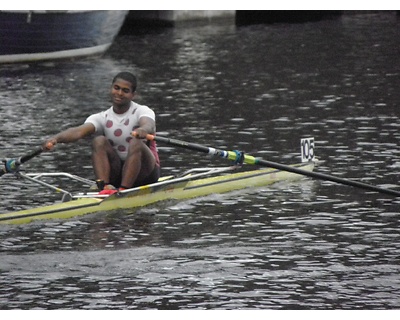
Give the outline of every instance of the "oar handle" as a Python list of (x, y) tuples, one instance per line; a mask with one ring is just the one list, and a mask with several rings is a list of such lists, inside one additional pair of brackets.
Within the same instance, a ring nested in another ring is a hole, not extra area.
[[(155, 140), (154, 141), (158, 140), (159, 137), (152, 134), (147, 134), (145, 138), (147, 140), (151, 141)], [(136, 131), (134, 131), (130, 134), (134, 137), (138, 137), (138, 135)]]
[[(149, 134), (147, 134), (146, 137), (147, 140), (151, 141), (155, 140), (155, 135)], [(137, 132), (133, 132), (134, 136), (136, 133)]]

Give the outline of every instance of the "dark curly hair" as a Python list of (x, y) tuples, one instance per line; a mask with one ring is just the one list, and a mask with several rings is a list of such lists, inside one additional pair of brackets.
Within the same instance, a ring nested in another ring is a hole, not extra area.
[(121, 79), (129, 82), (133, 85), (131, 86), (132, 92), (135, 92), (136, 90), (137, 84), (137, 80), (135, 76), (132, 73), (128, 72), (120, 72), (114, 77), (112, 83), (114, 83), (117, 79)]

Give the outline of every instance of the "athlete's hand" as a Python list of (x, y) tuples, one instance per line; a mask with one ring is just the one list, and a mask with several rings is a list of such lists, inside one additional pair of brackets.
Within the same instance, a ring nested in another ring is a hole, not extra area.
[(57, 143), (57, 140), (54, 138), (52, 138), (44, 142), (42, 146), (43, 150), (44, 151), (48, 151), (52, 150)]
[(146, 139), (148, 132), (145, 130), (139, 127), (140, 128), (136, 128), (132, 133), (132, 137), (133, 136), (139, 139)]

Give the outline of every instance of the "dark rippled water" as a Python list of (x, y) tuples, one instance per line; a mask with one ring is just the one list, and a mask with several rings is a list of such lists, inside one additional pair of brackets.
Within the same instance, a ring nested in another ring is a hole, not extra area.
[[(108, 90), (112, 76), (124, 69), (133, 70), (139, 77), (138, 102), (152, 106), (158, 115), (158, 131), (173, 137), (221, 148), (236, 149), (274, 161), (287, 164), (299, 161), (299, 139), (307, 135), (315, 138), (319, 161), (316, 171), (399, 190), (400, 155), (399, 146), (400, 31), (398, 16), (389, 12), (377, 14), (346, 15), (336, 20), (302, 24), (261, 25), (237, 28), (231, 25), (198, 26), (162, 30), (120, 37), (103, 58), (31, 65), (0, 66), (1, 157), (17, 156), (35, 147), (46, 137), (64, 128), (82, 123), (88, 115), (109, 107)], [(398, 309), (400, 305), (400, 238), (399, 233), (400, 199), (334, 183), (306, 178), (298, 182), (175, 203), (169, 202), (135, 211), (102, 213), (75, 219), (40, 222), (19, 226), (0, 226), (0, 309)], [(90, 163), (90, 140), (71, 145), (58, 145), (55, 151), (32, 160), (23, 167), (28, 171), (66, 171), (93, 179)], [(6, 175), (1, 178), (0, 213), (56, 201), (59, 196)], [(222, 165), (226, 162), (160, 144), (160, 152), (165, 174), (197, 166)]]

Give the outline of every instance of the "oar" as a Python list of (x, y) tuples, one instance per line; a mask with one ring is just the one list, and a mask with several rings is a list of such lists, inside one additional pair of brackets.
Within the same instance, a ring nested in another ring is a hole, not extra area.
[(0, 170), (0, 177), (6, 173), (13, 173), (17, 171), (20, 165), (39, 155), (40, 154), (46, 149), (50, 150), (53, 146), (53, 145), (49, 143), (46, 148), (42, 146), (16, 159), (7, 159), (3, 160), (3, 166)]
[(307, 176), (317, 179), (325, 180), (360, 188), (385, 194), (389, 195), (400, 196), (400, 192), (392, 189), (387, 189), (364, 183), (352, 180), (341, 178), (326, 174), (303, 170), (298, 168), (257, 158), (246, 154), (241, 154), (236, 151), (226, 151), (197, 144), (159, 136), (151, 135), (147, 135), (147, 140), (153, 140), (184, 148), (209, 154), (214, 156), (218, 156), (229, 159), (237, 162), (241, 156), (241, 162), (248, 164), (257, 165), (274, 168)]

